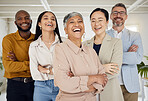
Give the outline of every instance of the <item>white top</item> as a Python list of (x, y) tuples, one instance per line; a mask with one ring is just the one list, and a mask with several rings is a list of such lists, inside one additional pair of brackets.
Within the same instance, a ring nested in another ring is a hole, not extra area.
[(39, 72), (38, 67), (39, 63), (42, 66), (46, 66), (46, 68), (48, 68), (52, 67), (53, 61), (53, 56), (54, 48), (57, 43), (61, 43), (60, 42), (57, 36), (56, 35), (55, 40), (50, 47), (50, 49), (47, 48), (47, 47), (41, 39), (41, 36), (39, 36), (39, 38), (35, 41), (31, 43), (29, 49), (30, 65), (30, 69), (33, 80), (41, 80), (41, 81), (53, 79), (54, 78), (53, 75), (50, 75), (46, 73), (43, 73)]
[[(121, 39), (123, 34), (124, 34), (125, 27), (119, 34), (116, 30), (115, 31), (112, 27), (112, 30), (115, 32), (113, 33), (115, 38)], [(121, 71), (118, 78), (119, 78), (120, 85), (124, 85), (122, 77), (122, 73)], [(122, 66), (121, 67), (122, 69)]]

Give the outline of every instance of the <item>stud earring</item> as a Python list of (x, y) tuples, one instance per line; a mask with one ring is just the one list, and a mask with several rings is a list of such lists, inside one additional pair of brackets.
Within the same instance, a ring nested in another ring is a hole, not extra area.
[(42, 29), (41, 25), (40, 27), (39, 25), (40, 29), (41, 31)]

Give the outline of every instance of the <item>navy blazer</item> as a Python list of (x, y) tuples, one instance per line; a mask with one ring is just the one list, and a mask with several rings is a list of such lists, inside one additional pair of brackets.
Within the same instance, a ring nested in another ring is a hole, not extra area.
[[(141, 38), (139, 33), (138, 32), (134, 32), (129, 30), (125, 28), (124, 32), (123, 33), (121, 38), (123, 46), (123, 61), (121, 69), (122, 76), (123, 82), (125, 86), (128, 91), (128, 92), (132, 93), (139, 92), (140, 90), (139, 78), (138, 75), (137, 64), (141, 63), (143, 56), (143, 47)], [(128, 50), (133, 44), (138, 45), (139, 48), (138, 48), (137, 52), (128, 52)], [(108, 34), (113, 37), (114, 37), (114, 31), (111, 29), (107, 31), (107, 35)]]

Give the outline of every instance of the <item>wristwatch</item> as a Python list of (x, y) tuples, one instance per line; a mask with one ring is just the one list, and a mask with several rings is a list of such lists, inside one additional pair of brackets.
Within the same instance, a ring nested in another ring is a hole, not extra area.
[(49, 68), (47, 71), (48, 75), (50, 72)]

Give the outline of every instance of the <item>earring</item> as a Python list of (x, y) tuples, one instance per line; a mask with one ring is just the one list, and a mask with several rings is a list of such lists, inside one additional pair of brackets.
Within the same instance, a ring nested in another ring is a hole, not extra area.
[(42, 29), (41, 25), (40, 27), (39, 25), (40, 29), (41, 31)]
[(83, 34), (83, 40), (85, 37), (86, 33)]

